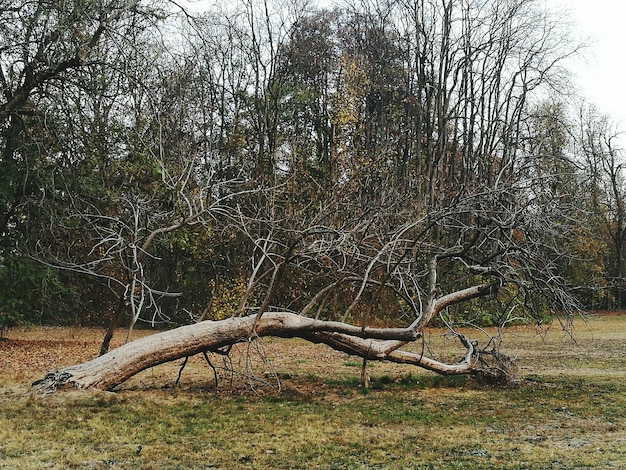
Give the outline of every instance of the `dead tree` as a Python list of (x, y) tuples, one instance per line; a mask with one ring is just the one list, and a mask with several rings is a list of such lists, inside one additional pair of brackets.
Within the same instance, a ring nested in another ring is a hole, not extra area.
[[(217, 352), (233, 344), (265, 336), (300, 337), (362, 358), (411, 364), (445, 374), (476, 374), (498, 379), (506, 375), (504, 364), (486, 365), (485, 357), (500, 357), (491, 337), (483, 344), (458, 332), (457, 325), (472, 325), (476, 302), (491, 303), (487, 310), (496, 325), (507, 324), (512, 311), (525, 311), (529, 320), (576, 308), (562, 275), (573, 218), (569, 205), (542, 190), (524, 123), (530, 118), (529, 102), (558, 85), (562, 61), (570, 54), (557, 48), (556, 25), (530, 2), (497, 2), (489, 9), (453, 0), (442, 6), (425, 0), (408, 6), (398, 1), (399, 14), (387, 18), (412, 18), (414, 22), (396, 24), (397, 32), (382, 43), (402, 38), (407, 47), (406, 83), (418, 83), (407, 91), (397, 82), (388, 85), (403, 92), (395, 112), (403, 109), (404, 120), (387, 124), (384, 145), (377, 147), (377, 133), (361, 134), (368, 99), (357, 78), (364, 75), (350, 49), (341, 54), (350, 66), (332, 73), (355, 75), (337, 83), (353, 83), (350, 103), (334, 100), (332, 131), (339, 134), (332, 171), (309, 161), (300, 141), (285, 131), (278, 146), (270, 141), (279, 128), (273, 103), (287, 103), (294, 96), (283, 89), (281, 80), (259, 80), (260, 67), (249, 79), (249, 85), (233, 94), (254, 105), (247, 110), (257, 122), (245, 117), (247, 139), (237, 139), (232, 156), (242, 157), (241, 166), (252, 166), (240, 189), (201, 217), (214, 233), (237, 233), (230, 248), (249, 261), (240, 270), (246, 288), (232, 317), (219, 321), (204, 321), (129, 343), (92, 361), (55, 371), (36, 383), (44, 389), (70, 384), (78, 387), (112, 389), (147, 367), (199, 353)], [(424, 330), (437, 318), (447, 326), (467, 350), (460, 363), (446, 364), (403, 347), (424, 337)], [(410, 171), (395, 171), (393, 154), (406, 139), (402, 155), (413, 158)], [(234, 35), (232, 43), (250, 37), (258, 47), (256, 35)], [(381, 315), (387, 328), (373, 327)], [(213, 151), (205, 156), (208, 163), (216, 158)], [(259, 105), (266, 113), (256, 117)], [(281, 59), (278, 49), (271, 61)], [(233, 111), (234, 122), (243, 115)]]
[[(563, 255), (556, 243), (550, 252), (545, 242), (530, 239), (532, 225), (544, 224), (546, 219), (534, 212), (542, 209), (529, 201), (515, 207), (508, 206), (510, 193), (480, 192), (440, 211), (435, 211), (409, 222), (392, 225), (408, 215), (406, 201), (383, 200), (375, 213), (352, 211), (341, 219), (336, 215), (340, 205), (336, 200), (314, 215), (307, 226), (296, 232), (292, 226), (282, 228), (275, 219), (272, 233), (253, 224), (266, 225), (264, 218), (248, 219), (233, 211), (225, 216), (232, 222), (237, 220), (250, 236), (260, 234), (251, 244), (256, 262), (251, 264), (248, 292), (244, 294), (239, 311), (230, 318), (219, 321), (205, 321), (156, 334), (127, 344), (91, 361), (50, 373), (35, 383), (42, 389), (55, 389), (67, 383), (80, 388), (113, 389), (137, 373), (159, 364), (200, 353), (217, 352), (231, 345), (267, 336), (288, 338), (299, 337), (371, 361), (387, 361), (414, 365), (443, 374), (469, 374), (503, 380), (508, 372), (503, 364), (486, 366), (485, 357), (499, 357), (491, 341), (484, 345), (449, 327), (467, 351), (460, 362), (449, 364), (402, 348), (408, 344), (423, 338), (425, 328), (443, 311), (475, 299), (494, 300), (502, 289), (506, 290), (509, 303), (530, 306), (528, 300), (532, 292), (565, 308), (574, 307), (555, 272), (558, 267), (553, 260)], [(404, 325), (385, 328), (371, 327), (371, 311), (366, 306), (383, 293), (393, 313), (387, 316)], [(318, 285), (315, 295), (306, 301), (286, 296), (284, 290), (289, 290), (290, 274)], [(331, 311), (323, 301), (333, 294), (344, 296), (342, 311)], [(531, 216), (525, 237), (517, 235)], [(470, 209), (474, 220), (471, 225), (465, 220)], [(453, 240), (442, 229), (457, 235)], [(302, 220), (302, 214), (295, 214), (295, 220)], [(258, 299), (258, 303), (250, 305), (251, 299)], [(283, 301), (293, 308), (286, 310)], [(456, 285), (446, 293), (441, 291)]]
[[(324, 343), (335, 349), (375, 361), (387, 361), (414, 365), (446, 375), (480, 373), (476, 368), (480, 354), (474, 342), (459, 334), (459, 339), (468, 351), (463, 360), (456, 364), (446, 364), (420, 354), (399, 350), (401, 346), (421, 337), (418, 320), (406, 328), (363, 328), (340, 322), (316, 320), (288, 312), (269, 312), (262, 316), (234, 317), (220, 321), (205, 321), (143, 338), (127, 344), (91, 361), (52, 372), (34, 383), (40, 390), (55, 389), (66, 384), (79, 388), (95, 388), (111, 390), (142, 370), (167, 362), (205, 352), (215, 352), (233, 344), (265, 336), (288, 337), (299, 337), (315, 343)], [(495, 284), (483, 284), (435, 299), (426, 315), (432, 315), (451, 304), (494, 293)]]

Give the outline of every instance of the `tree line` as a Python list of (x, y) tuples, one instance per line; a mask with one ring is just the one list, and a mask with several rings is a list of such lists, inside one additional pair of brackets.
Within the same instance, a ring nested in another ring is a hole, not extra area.
[(100, 352), (106, 352), (113, 329), (123, 322), (133, 327), (137, 322), (163, 326), (281, 311), (368, 328), (413, 324), (418, 331), (434, 320), (447, 325), (502, 325), (523, 319), (537, 321), (579, 309), (618, 309), (624, 306), (626, 219), (622, 153), (617, 131), (607, 117), (573, 99), (568, 61), (581, 50), (563, 18), (535, 0), (363, 0), (328, 9), (304, 0), (239, 0), (198, 12), (164, 0), (4, 0), (0, 6), (0, 322), (104, 324), (110, 327)]

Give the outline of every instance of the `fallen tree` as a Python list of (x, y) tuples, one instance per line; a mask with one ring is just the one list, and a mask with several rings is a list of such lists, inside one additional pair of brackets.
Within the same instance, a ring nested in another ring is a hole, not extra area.
[[(33, 383), (40, 391), (54, 390), (65, 385), (70, 385), (77, 388), (92, 388), (112, 390), (139, 372), (163, 363), (206, 352), (218, 352), (236, 343), (252, 341), (256, 338), (271, 336), (288, 338), (299, 337), (315, 343), (323, 343), (335, 349), (370, 360), (410, 364), (443, 374), (485, 374), (484, 370), (476, 368), (480, 352), (475, 341), (471, 341), (461, 334), (456, 335), (468, 351), (462, 361), (456, 364), (446, 364), (417, 353), (400, 350), (401, 347), (422, 337), (423, 317), (406, 328), (363, 328), (341, 322), (317, 320), (288, 312), (268, 312), (262, 315), (235, 317), (219, 321), (203, 321), (193, 325), (188, 325), (133, 341), (83, 364), (73, 365), (48, 374)], [(480, 285), (438, 298), (430, 304), (426, 317), (431, 317), (449, 305), (492, 293), (497, 286), (492, 283)]]
[[(566, 255), (561, 248), (561, 232), (552, 229), (552, 216), (535, 203), (511, 206), (512, 193), (505, 191), (482, 191), (460, 198), (450, 205), (404, 222), (416, 212), (403, 213), (402, 201), (379, 206), (377, 212), (353, 212), (337, 222), (335, 200), (309, 218), (307, 225), (295, 229), (297, 222), (308, 220), (299, 214), (285, 226), (255, 214), (254, 218), (235, 210), (225, 215), (249, 240), (250, 261), (245, 291), (239, 294), (238, 306), (229, 318), (217, 321), (202, 321), (134, 341), (93, 360), (52, 372), (33, 384), (43, 391), (67, 386), (112, 390), (134, 375), (155, 365), (208, 352), (228, 354), (230, 346), (264, 337), (300, 338), (363, 358), (362, 383), (367, 387), (367, 375), (364, 371), (366, 361), (387, 361), (413, 365), (443, 374), (470, 374), (498, 382), (511, 381), (508, 358), (500, 354), (501, 330), (482, 345), (460, 332), (460, 327), (480, 327), (474, 322), (489, 312), (489, 321), (501, 328), (515, 320), (541, 321), (543, 315), (553, 315), (555, 311), (572, 311), (576, 306), (558, 272)], [(436, 317), (466, 348), (461, 362), (446, 363), (402, 347), (424, 338), (424, 331)], [(471, 302), (480, 299), (486, 306)], [(270, 189), (279, 194), (281, 188)]]
[[(369, 60), (369, 47), (340, 49), (335, 58), (329, 46), (328, 69), (303, 73), (311, 47), (304, 38), (326, 36), (315, 21), (293, 23), (313, 30), (291, 35), (272, 34), (273, 21), (267, 21), (266, 48), (247, 27), (257, 23), (250, 9), (240, 12), (245, 22), (219, 21), (232, 49), (242, 54), (232, 65), (249, 60), (251, 68), (238, 70), (232, 77), (249, 77), (242, 89), (235, 87), (237, 103), (221, 117), (215, 144), (207, 135), (214, 122), (194, 121), (224, 106), (205, 103), (199, 93), (191, 107), (181, 94), (171, 100), (192, 112), (171, 125), (173, 144), (183, 135), (185, 146), (171, 145), (160, 138), (171, 103), (145, 120), (158, 122), (153, 138), (139, 138), (169, 190), (159, 200), (148, 187), (128, 210), (121, 207), (114, 216), (83, 213), (79, 240), (90, 240), (88, 274), (111, 280), (123, 275), (117, 313), (127, 311), (131, 323), (162, 318), (179, 322), (213, 318), (132, 342), (94, 360), (57, 370), (34, 383), (43, 390), (66, 386), (111, 390), (145, 368), (208, 351), (228, 355), (229, 346), (267, 336), (303, 338), (362, 358), (411, 364), (445, 374), (473, 374), (501, 381), (509, 376), (499, 351), (501, 336), (489, 337), (482, 345), (462, 333), (460, 327), (505, 326), (513, 321), (543, 321), (558, 312), (571, 312), (576, 306), (566, 277), (574, 258), (567, 252), (580, 232), (576, 165), (568, 161), (560, 121), (535, 106), (557, 86), (567, 52), (561, 52), (551, 18), (527, 2), (498, 2), (494, 11), (455, 1), (440, 15), (436, 5), (418, 1), (413, 12), (403, 7), (388, 18), (432, 18), (433, 24), (397, 25), (397, 31), (381, 42), (398, 61), (388, 77), (400, 77), (392, 86), (377, 84), (379, 63)], [(460, 363), (446, 363), (409, 350), (408, 343), (426, 339), (423, 332), (437, 318), (466, 348)], [(197, 305), (167, 303), (165, 294), (202, 273), (189, 263), (189, 273), (175, 262), (184, 255), (210, 266), (210, 281), (194, 283), (193, 295), (205, 294), (207, 307), (200, 313)], [(317, 91), (299, 88), (307, 76), (309, 85), (327, 83), (336, 74), (338, 82)], [(343, 43), (351, 25), (340, 20), (336, 44)], [(231, 303), (219, 302), (218, 277)], [(326, 110), (310, 122), (298, 120), (315, 110)], [(416, 44), (400, 39), (402, 31), (421, 39)], [(191, 89), (212, 82), (199, 74)], [(414, 68), (401, 57), (421, 57)], [(226, 132), (223, 122), (240, 123)], [(278, 36), (287, 42), (273, 51)], [(300, 99), (325, 97), (321, 102), (305, 102)], [(268, 51), (269, 69), (260, 59)], [(209, 70), (219, 70), (222, 63), (211, 64)], [(378, 38), (381, 32), (374, 28), (370, 36)], [(177, 78), (171, 88), (181, 89)]]
[[(460, 327), (479, 326), (474, 321), (487, 310), (491, 321), (501, 329), (515, 320), (540, 321), (542, 315), (572, 310), (575, 306), (558, 271), (565, 255), (561, 247), (561, 232), (552, 229), (552, 216), (535, 203), (512, 206), (510, 189), (499, 191), (480, 191), (416, 218), (414, 208), (407, 213), (402, 200), (380, 205), (376, 212), (345, 212), (345, 218), (336, 220), (337, 199), (308, 219), (297, 213), (293, 220), (269, 220), (256, 214), (253, 218), (236, 209), (225, 215), (249, 241), (250, 262), (245, 291), (239, 294), (238, 306), (229, 318), (217, 321), (202, 321), (134, 341), (92, 360), (52, 372), (34, 383), (42, 392), (66, 386), (112, 390), (134, 375), (153, 366), (202, 353), (228, 354), (232, 345), (251, 342), (262, 337), (303, 338), (364, 359), (361, 382), (367, 387), (366, 361), (385, 361), (410, 364), (442, 374), (470, 374), (496, 382), (511, 381), (508, 358), (500, 354), (501, 330), (482, 345), (459, 331)], [(461, 362), (449, 364), (402, 347), (424, 338), (424, 331), (436, 317), (466, 349)], [(488, 306), (482, 308), (471, 301), (480, 300)], [(277, 187), (270, 190), (279, 196), (282, 188)], [(295, 230), (298, 221), (308, 223)]]

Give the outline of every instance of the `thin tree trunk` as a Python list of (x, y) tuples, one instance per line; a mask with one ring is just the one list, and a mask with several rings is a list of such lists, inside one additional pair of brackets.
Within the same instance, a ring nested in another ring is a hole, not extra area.
[(125, 311), (125, 301), (123, 296), (121, 296), (117, 306), (111, 318), (106, 332), (101, 344), (98, 356), (102, 356), (108, 352), (110, 347), (110, 343), (123, 315)]

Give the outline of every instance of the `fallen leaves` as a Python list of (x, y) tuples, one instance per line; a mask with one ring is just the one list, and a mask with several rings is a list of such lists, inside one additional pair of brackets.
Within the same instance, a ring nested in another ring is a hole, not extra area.
[[(0, 377), (4, 378), (5, 382), (24, 382), (37, 377), (50, 370), (56, 370), (62, 367), (82, 362), (91, 359), (97, 355), (102, 334), (101, 330), (93, 329), (32, 328), (23, 330), (15, 329), (0, 342)], [(121, 344), (118, 338), (112, 346), (116, 347)]]

